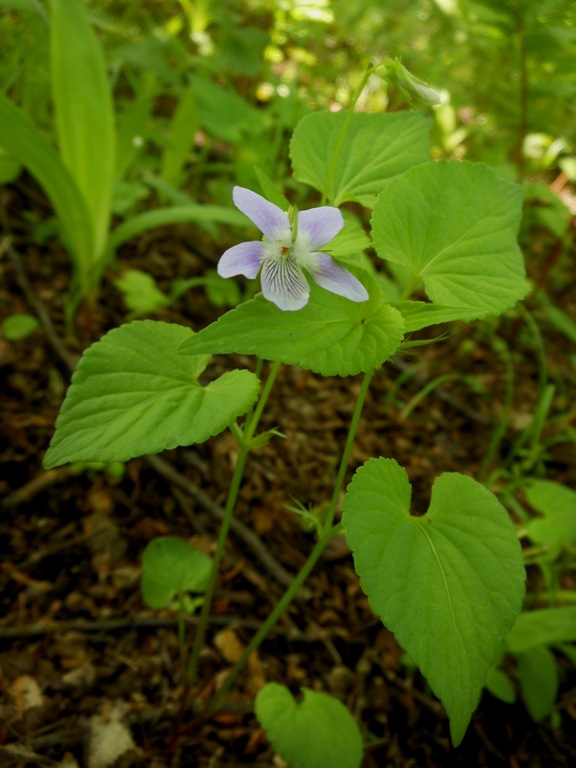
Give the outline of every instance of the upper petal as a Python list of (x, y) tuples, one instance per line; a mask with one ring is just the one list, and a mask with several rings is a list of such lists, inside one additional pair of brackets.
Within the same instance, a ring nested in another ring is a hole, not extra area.
[(308, 302), (310, 291), (310, 287), (300, 267), (292, 259), (286, 258), (266, 259), (262, 270), (261, 279), (262, 293), (266, 299), (272, 302), (282, 310), (293, 311), (303, 308)]
[(266, 244), (258, 241), (252, 241), (238, 244), (225, 251), (218, 262), (217, 271), (219, 275), (225, 278), (242, 274), (247, 278), (252, 279), (256, 277), (264, 257), (266, 249)]
[(329, 206), (321, 207), (300, 212), (298, 216), (298, 228), (297, 241), (301, 248), (313, 251), (322, 247), (331, 241), (338, 233), (342, 229), (344, 222), (341, 212), (336, 208)]
[(315, 282), (325, 289), (333, 293), (347, 298), (355, 302), (361, 302), (369, 300), (369, 295), (363, 284), (350, 272), (339, 264), (327, 254), (321, 253), (310, 254), (315, 257), (313, 264), (312, 259), (305, 265)]
[(290, 236), (291, 229), (287, 214), (278, 207), (253, 191), (236, 185), (233, 190), (233, 200), (236, 207), (250, 219), (260, 230), (270, 242)]

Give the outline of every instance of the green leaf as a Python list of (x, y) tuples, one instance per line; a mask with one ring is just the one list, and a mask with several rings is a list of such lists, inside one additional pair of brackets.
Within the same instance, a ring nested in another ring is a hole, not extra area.
[(197, 113), (201, 124), (213, 135), (235, 144), (241, 144), (245, 132), (262, 133), (267, 126), (268, 118), (264, 112), (256, 109), (231, 88), (221, 86), (199, 75), (190, 76), (190, 86), (194, 92), (197, 108)]
[(563, 606), (536, 610), (523, 613), (518, 616), (506, 639), (506, 648), (512, 653), (520, 653), (542, 645), (549, 645), (576, 641), (576, 606)]
[(19, 177), (22, 171), (22, 164), (18, 159), (7, 153), (0, 147), (0, 186), (11, 184)]
[(167, 144), (163, 150), (161, 162), (161, 172), (162, 178), (171, 183), (178, 184), (181, 171), (194, 144), (195, 137), (199, 126), (198, 120), (196, 99), (193, 85), (189, 86), (182, 95), (170, 122), (170, 129)]
[(554, 656), (550, 650), (543, 645), (518, 654), (518, 673), (521, 695), (531, 717), (536, 721), (541, 720), (552, 712), (558, 691), (558, 670)]
[(329, 189), (324, 189), (332, 171), (332, 160), (338, 147), (344, 124), (348, 118), (348, 113), (323, 111), (305, 116), (297, 125), (290, 144), (290, 154), (295, 178), (312, 186), (326, 195), (331, 204), (337, 206), (346, 201), (356, 201), (367, 207), (373, 207), (377, 196), (391, 178), (429, 159), (429, 143), (430, 121), (424, 115), (406, 112), (389, 114), (353, 113), (345, 133)]
[(444, 473), (434, 482), (429, 511), (420, 517), (410, 516), (411, 489), (406, 472), (393, 459), (370, 459), (356, 472), (343, 502), (343, 522), (362, 587), (372, 607), (427, 678), (432, 689), (442, 701), (449, 716), (452, 740), (456, 746), (462, 739), (471, 716), (477, 704), (489, 670), (496, 662), (505, 637), (521, 607), (525, 575), (520, 547), (509, 515), (492, 493), (469, 477), (454, 473)]
[(119, 278), (114, 281), (114, 285), (122, 292), (124, 301), (128, 309), (136, 315), (149, 313), (170, 305), (171, 299), (158, 288), (154, 279), (150, 274), (137, 269), (129, 269)]
[(330, 766), (341, 768), (360, 768), (363, 755), (362, 737), (354, 718), (339, 700), (307, 688), (302, 688), (303, 700), (297, 703), (287, 688), (276, 683), (268, 683), (259, 692), (255, 701), (255, 714), (265, 731), (267, 737), (278, 754), (294, 768), (326, 768)]
[(13, 313), (5, 318), (2, 322), (2, 331), (5, 338), (9, 341), (17, 341), (25, 338), (38, 328), (39, 322), (36, 317), (27, 313)]
[(390, 304), (400, 312), (405, 321), (405, 332), (408, 333), (419, 330), (432, 325), (449, 322), (456, 320), (465, 321), (467, 318), (471, 320), (477, 318), (477, 311), (466, 307), (450, 307), (418, 301), (395, 301)]
[(494, 696), (504, 702), (510, 704), (514, 703), (516, 699), (516, 692), (510, 679), (502, 670), (495, 668), (489, 670), (486, 681), (486, 689)]
[(108, 232), (115, 163), (114, 111), (103, 51), (89, 23), (86, 11), (80, 0), (52, 0), (51, 37), (51, 75), (57, 132), (61, 156), (86, 201), (93, 227), (93, 257), (95, 261), (102, 256)]
[(576, 492), (559, 483), (537, 479), (533, 479), (526, 482), (525, 490), (526, 496), (531, 506), (541, 513), (544, 517), (532, 519), (527, 525), (528, 536), (533, 542), (550, 546), (566, 546), (576, 543)]
[(147, 320), (134, 322), (113, 330), (86, 350), (76, 371), (56, 423), (56, 430), (43, 464), (47, 468), (74, 461), (125, 461), (136, 456), (157, 453), (165, 449), (202, 442), (223, 430), (249, 409), (257, 397), (259, 382), (255, 375), (246, 371), (231, 371), (204, 386), (199, 385), (198, 378), (209, 362), (210, 356), (184, 358), (176, 352), (179, 345), (194, 335), (192, 330), (178, 325)]
[(146, 546), (142, 558), (142, 567), (141, 588), (143, 600), (148, 607), (157, 610), (167, 607), (176, 595), (186, 592), (205, 592), (212, 562), (209, 556), (181, 539), (170, 537), (162, 537), (153, 540)]
[(349, 213), (344, 210), (344, 226), (332, 241), (321, 249), (345, 264), (358, 265), (365, 250), (371, 246), (371, 242), (360, 223), (356, 217), (351, 217)]
[(92, 223), (84, 200), (73, 178), (52, 147), (28, 117), (23, 113), (0, 91), (0, 134), (3, 147), (28, 169), (42, 187), (50, 200), (59, 220), (77, 271), (81, 273), (83, 264), (88, 264), (92, 259)]
[(423, 280), (426, 293), (433, 303), (476, 310), (476, 317), (501, 313), (526, 295), (528, 290), (522, 255), (516, 240), (522, 209), (522, 190), (520, 186), (500, 179), (487, 165), (465, 162), (441, 161), (426, 164), (412, 169), (389, 183), (380, 195), (373, 212), (372, 227), (375, 248), (380, 258), (411, 268), (415, 280)]
[(280, 207), (283, 211), (287, 211), (290, 207), (290, 203), (289, 201), (263, 169), (258, 166), (254, 166), (254, 171), (258, 180), (263, 196), (269, 201)]
[(220, 223), (243, 227), (245, 223), (245, 216), (238, 211), (221, 206), (190, 204), (188, 205), (176, 206), (156, 209), (134, 216), (118, 225), (109, 236), (107, 244), (107, 251), (112, 252), (125, 242), (148, 230), (176, 223), (197, 222), (201, 224), (212, 223)]
[(221, 353), (255, 354), (261, 358), (296, 365), (326, 376), (348, 376), (379, 367), (392, 355), (401, 343), (403, 332), (402, 318), (397, 311), (383, 304), (380, 290), (372, 279), (363, 274), (362, 279), (371, 294), (367, 302), (357, 303), (328, 292), (312, 284), (310, 301), (303, 309), (296, 312), (283, 311), (259, 295), (231, 311), (184, 343), (180, 349), (183, 354)]

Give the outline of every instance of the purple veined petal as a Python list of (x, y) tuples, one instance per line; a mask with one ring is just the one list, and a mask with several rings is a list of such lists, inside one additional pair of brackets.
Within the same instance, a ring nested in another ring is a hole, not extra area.
[(233, 189), (233, 200), (236, 207), (250, 219), (260, 230), (270, 242), (280, 239), (290, 238), (291, 229), (287, 214), (278, 207), (253, 191), (236, 185)]
[(256, 277), (263, 261), (266, 249), (266, 244), (258, 241), (252, 241), (238, 244), (225, 251), (218, 262), (217, 271), (220, 276), (226, 278), (238, 275), (243, 275), (251, 280)]
[(314, 251), (330, 242), (340, 231), (344, 225), (344, 221), (341, 212), (336, 208), (329, 206), (321, 207), (300, 212), (298, 216), (298, 227), (297, 240), (300, 247), (305, 250)]
[(316, 264), (307, 263), (306, 268), (310, 273), (315, 282), (324, 289), (355, 302), (363, 302), (369, 300), (369, 295), (366, 289), (360, 281), (350, 272), (339, 264), (327, 254), (321, 253), (309, 254), (315, 257)]
[(279, 258), (277, 259), (267, 259), (264, 264), (261, 275), (261, 285), (264, 298), (273, 303), (284, 311), (295, 311), (303, 308), (308, 302), (310, 291), (310, 287), (299, 265), (289, 258)]

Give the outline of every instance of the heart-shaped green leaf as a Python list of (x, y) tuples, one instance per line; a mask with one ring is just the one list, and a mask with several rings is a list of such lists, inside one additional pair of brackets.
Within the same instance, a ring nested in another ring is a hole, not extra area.
[(505, 637), (521, 607), (525, 575), (521, 551), (515, 531), (506, 511), (490, 492), (471, 478), (455, 473), (442, 474), (434, 483), (429, 511), (421, 517), (410, 516), (411, 488), (405, 471), (393, 460), (380, 458), (370, 460), (356, 472), (343, 503), (343, 522), (363, 589), (375, 611), (420, 668), (449, 714), (453, 744), (459, 744), (478, 701), (488, 672), (497, 659)]
[[(290, 154), (295, 178), (311, 185), (326, 195), (331, 204), (338, 206), (344, 201), (356, 201), (368, 207), (373, 207), (377, 196), (389, 179), (420, 163), (425, 163), (429, 158), (429, 142), (430, 120), (420, 113), (407, 112), (383, 114), (353, 113), (351, 117), (345, 112), (336, 113), (323, 111), (305, 116), (297, 125), (290, 144)], [(342, 128), (349, 118), (349, 123), (342, 138)], [(332, 167), (335, 152), (338, 152), (338, 162)], [(325, 189), (327, 181), (332, 176), (329, 189)]]
[(442, 161), (423, 164), (390, 181), (381, 193), (373, 212), (372, 225), (374, 245), (380, 258), (408, 267), (416, 280), (422, 279), (427, 295), (435, 304), (476, 310), (476, 317), (501, 313), (526, 295), (528, 287), (525, 277), (523, 258), (516, 239), (522, 212), (522, 190), (520, 186), (498, 178), (493, 170), (484, 164), (466, 162)]
[(186, 592), (205, 592), (211, 565), (211, 558), (182, 539), (167, 536), (152, 540), (146, 547), (142, 556), (142, 566), (141, 589), (144, 602), (151, 608), (157, 610), (167, 607), (176, 595)]
[(125, 461), (136, 456), (151, 454), (179, 446), (202, 442), (223, 430), (249, 409), (257, 397), (259, 382), (255, 375), (247, 371), (231, 371), (203, 387), (197, 380), (210, 361), (210, 355), (185, 358), (176, 351), (179, 345), (194, 335), (192, 330), (179, 325), (147, 320), (130, 323), (113, 330), (86, 350), (76, 371), (56, 423), (56, 430), (44, 460), (44, 466), (48, 468), (74, 461)]
[(370, 299), (362, 303), (356, 303), (328, 292), (312, 284), (310, 301), (303, 309), (296, 312), (282, 311), (259, 295), (227, 313), (217, 321), (186, 341), (179, 349), (183, 354), (224, 353), (255, 354), (262, 358), (299, 366), (327, 376), (342, 376), (353, 375), (379, 367), (394, 353), (402, 341), (404, 324), (400, 313), (383, 303), (381, 292), (373, 278), (363, 273), (362, 278), (370, 293)]
[(286, 686), (268, 682), (258, 693), (255, 704), (255, 713), (273, 747), (292, 768), (357, 768), (361, 765), (363, 752), (362, 738), (357, 725), (351, 714), (339, 700), (306, 688), (302, 688), (303, 700), (297, 703)]

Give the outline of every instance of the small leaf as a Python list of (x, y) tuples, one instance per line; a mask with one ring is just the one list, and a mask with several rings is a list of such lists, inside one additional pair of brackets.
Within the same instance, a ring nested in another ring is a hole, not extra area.
[(332, 766), (339, 768), (360, 768), (363, 754), (362, 738), (357, 725), (351, 714), (339, 700), (307, 688), (302, 688), (303, 700), (297, 703), (286, 686), (268, 682), (258, 693), (255, 703), (255, 713), (274, 749), (293, 768), (325, 768)]
[(348, 376), (379, 367), (395, 352), (401, 342), (403, 334), (403, 320), (397, 311), (383, 304), (381, 291), (372, 279), (363, 274), (362, 281), (367, 286), (371, 296), (367, 302), (357, 303), (328, 292), (312, 284), (310, 301), (303, 309), (296, 312), (283, 311), (260, 295), (223, 315), (220, 319), (185, 342), (180, 349), (183, 354), (221, 353), (255, 354), (262, 358), (300, 366), (326, 376)]
[(521, 694), (530, 715), (536, 721), (541, 720), (552, 712), (558, 691), (558, 670), (554, 656), (550, 650), (543, 645), (518, 654), (518, 674)]
[(506, 646), (510, 652), (518, 654), (541, 645), (576, 642), (576, 606), (564, 606), (559, 607), (540, 609), (526, 612), (519, 615), (516, 620), (506, 639)]
[(493, 668), (489, 670), (486, 681), (486, 689), (494, 696), (504, 702), (510, 704), (514, 703), (516, 699), (516, 692), (510, 679), (501, 669)]
[(422, 279), (426, 293), (433, 303), (447, 306), (474, 309), (477, 317), (503, 312), (525, 296), (528, 290), (522, 254), (516, 241), (522, 210), (522, 190), (520, 186), (501, 179), (486, 165), (467, 162), (441, 161), (428, 163), (412, 169), (389, 183), (380, 195), (373, 212), (372, 227), (375, 248), (380, 258), (411, 268), (415, 280)]
[(525, 492), (530, 505), (540, 512), (544, 517), (530, 520), (527, 525), (528, 536), (533, 542), (550, 546), (567, 546), (576, 542), (576, 492), (559, 483), (545, 480), (534, 479), (527, 482)]
[(142, 570), (141, 589), (144, 602), (151, 608), (157, 610), (167, 607), (176, 595), (186, 592), (205, 592), (212, 561), (206, 554), (181, 539), (170, 537), (162, 537), (153, 540), (146, 546), (142, 558)]
[(337, 206), (346, 201), (355, 201), (372, 208), (378, 194), (390, 179), (415, 165), (426, 162), (429, 158), (429, 143), (430, 121), (421, 114), (410, 113), (378, 114), (354, 113), (347, 128), (329, 189), (325, 190), (326, 183), (332, 171), (332, 161), (338, 146), (343, 126), (348, 117), (346, 112), (337, 113), (322, 111), (305, 116), (297, 125), (290, 144), (290, 155), (296, 179), (311, 185), (321, 192), (325, 192), (331, 204)]
[(114, 285), (121, 291), (127, 308), (134, 314), (145, 314), (153, 312), (160, 308), (168, 306), (171, 302), (170, 298), (158, 288), (154, 279), (149, 273), (136, 269), (129, 269), (114, 281)]
[(405, 332), (408, 333), (428, 327), (432, 325), (449, 322), (456, 320), (464, 321), (477, 318), (477, 310), (464, 307), (450, 307), (418, 301), (395, 301), (390, 304), (401, 313), (405, 321)]
[(147, 320), (134, 322), (113, 330), (86, 350), (76, 371), (56, 423), (56, 430), (44, 461), (44, 467), (49, 468), (72, 461), (125, 461), (136, 456), (157, 453), (165, 449), (202, 442), (223, 430), (249, 409), (257, 397), (259, 382), (253, 373), (237, 370), (229, 372), (202, 387), (197, 380), (209, 361), (209, 356), (183, 357), (176, 352), (178, 346), (193, 335), (193, 331), (183, 326)]
[(13, 313), (5, 318), (2, 322), (2, 330), (5, 338), (9, 341), (16, 341), (25, 338), (38, 328), (39, 322), (36, 317), (27, 313)]
[(471, 478), (455, 473), (444, 473), (434, 483), (429, 511), (421, 517), (410, 516), (411, 489), (406, 473), (393, 459), (370, 459), (356, 472), (343, 503), (343, 522), (363, 589), (372, 607), (420, 669), (443, 703), (450, 718), (452, 741), (456, 745), (461, 741), (490, 669), (496, 661), (505, 637), (521, 607), (525, 575), (520, 546), (507, 512), (490, 492)]

